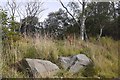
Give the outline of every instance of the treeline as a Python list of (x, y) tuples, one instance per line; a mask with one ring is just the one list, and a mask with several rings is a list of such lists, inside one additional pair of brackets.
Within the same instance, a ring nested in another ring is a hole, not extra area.
[[(120, 18), (119, 11), (118, 9), (120, 9), (120, 2), (116, 3), (116, 4), (113, 2), (92, 2), (86, 5), (88, 6), (84, 9), (86, 10), (85, 13), (86, 16), (85, 25), (87, 36), (89, 37), (93, 36), (97, 38), (100, 36), (107, 36), (111, 37), (115, 39), (120, 39), (118, 31), (119, 33), (120, 29), (120, 20), (119, 22)], [(49, 33), (50, 34), (55, 35), (59, 37), (64, 37), (65, 35), (74, 34), (79, 37), (80, 33), (80, 28), (79, 26), (73, 18), (74, 17), (70, 17), (68, 13), (65, 11), (61, 9), (57, 10), (59, 11), (49, 13), (48, 17), (43, 23), (45, 27), (45, 31)], [(69, 4), (68, 2), (68, 7), (70, 8), (71, 12), (75, 17), (78, 23), (82, 24), (81, 22), (82, 20), (82, 16), (81, 18), (82, 12), (81, 14), (79, 5), (76, 5), (78, 4), (74, 2), (70, 2)]]
[[(85, 36), (85, 39), (87, 39), (90, 37), (94, 37), (97, 39), (98, 39), (103, 36), (107, 36), (117, 40), (120, 39), (119, 35), (120, 27), (120, 1), (116, 2), (85, 2), (81, 3), (82, 7), (82, 10), (79, 2), (69, 2), (66, 7), (60, 0), (61, 5), (63, 6), (64, 10), (60, 8), (58, 11), (49, 13), (48, 16), (43, 22), (39, 22), (37, 13), (38, 15), (41, 11), (45, 11), (43, 10), (36, 9), (36, 11), (31, 12), (33, 11), (31, 10), (36, 8), (35, 7), (41, 8), (37, 4), (37, 3), (30, 3), (29, 6), (25, 9), (29, 10), (27, 11), (28, 15), (23, 19), (22, 18), (20, 23), (19, 23), (14, 20), (14, 15), (12, 15), (11, 19), (8, 19), (7, 16), (8, 14), (4, 11), (1, 8), (1, 23), (3, 26), (3, 31), (4, 35), (8, 32), (9, 36), (11, 34), (21, 34), (30, 35), (34, 36), (34, 34), (39, 33), (39, 34), (44, 36), (45, 35), (51, 36), (58, 39), (63, 39), (66, 37), (71, 35), (74, 36), (78, 37)], [(32, 5), (35, 4), (34, 6), (30, 6), (30, 4)], [(80, 32), (84, 31), (83, 32), (83, 33)], [(37, 12), (38, 10), (38, 14)], [(84, 35), (81, 35), (82, 34)]]

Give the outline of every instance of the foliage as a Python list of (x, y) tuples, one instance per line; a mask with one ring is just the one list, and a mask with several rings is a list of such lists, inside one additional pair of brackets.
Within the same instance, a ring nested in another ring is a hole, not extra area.
[[(108, 29), (110, 25), (111, 22), (112, 24), (111, 20), (114, 18), (112, 17), (114, 12), (113, 11), (114, 8), (109, 7), (111, 6), (111, 3), (109, 2), (96, 2), (98, 3), (93, 2), (89, 4), (88, 3), (88, 7), (90, 12), (88, 15), (86, 22), (86, 27), (87, 33), (91, 36), (95, 36), (99, 35), (101, 27), (102, 29), (103, 27), (103, 35), (102, 36), (106, 35), (107, 31), (108, 33), (110, 29)], [(112, 32), (111, 30), (110, 33)], [(112, 28), (113, 30), (113, 27)]]
[(65, 34), (65, 32), (69, 24), (70, 24), (68, 15), (67, 14), (64, 10), (60, 9), (58, 11), (49, 13), (48, 17), (49, 18), (45, 20), (44, 25), (45, 23), (45, 27), (46, 33), (47, 31), (50, 35), (55, 36), (59, 38), (63, 38)]
[[(54, 63), (58, 64), (58, 58), (61, 56), (69, 56), (82, 53), (87, 55), (92, 61), (94, 65), (89, 65), (82, 71), (81, 71), (77, 74), (72, 74), (67, 71), (61, 70), (58, 74), (57, 76), (60, 77), (72, 78), (72, 77), (76, 78), (81, 77), (96, 77), (109, 78), (113, 78), (118, 77), (118, 71), (119, 73), (118, 66), (118, 54), (119, 54), (118, 50), (119, 46), (118, 47), (119, 39), (116, 41), (113, 39), (119, 36), (118, 32), (120, 28), (118, 26), (120, 25), (119, 20), (120, 22), (120, 16), (118, 12), (114, 11), (115, 7), (109, 2), (104, 3), (102, 2), (94, 2), (87, 5), (86, 10), (89, 9), (87, 10), (91, 11), (85, 14), (88, 15), (85, 23), (87, 32), (90, 37), (89, 41), (85, 42), (86, 41), (82, 41), (78, 38), (74, 38), (71, 42), (66, 38), (67, 35), (74, 34), (75, 32), (75, 36), (79, 36), (79, 28), (72, 18), (70, 18), (68, 14), (63, 10), (59, 8), (59, 11), (53, 12), (50, 13), (44, 24), (45, 35), (43, 36), (39, 35), (35, 35), (35, 37), (31, 36), (22, 37), (19, 33), (20, 23), (16, 22), (13, 18), (16, 16), (12, 16), (8, 17), (8, 13), (4, 10), (0, 10), (0, 27), (2, 27), (3, 32), (2, 37), (3, 49), (2, 54), (1, 52), (2, 58), (3, 66), (1, 70), (3, 73), (3, 77), (9, 77), (7, 78), (14, 77), (29, 77), (22, 73), (18, 72), (10, 67), (10, 65), (24, 58), (34, 58), (46, 60), (49, 60)], [(25, 20), (29, 25), (26, 26), (35, 26), (38, 22), (38, 18), (37, 17), (33, 17), (27, 16), (23, 21), (23, 25), (25, 28)], [(69, 6), (73, 11), (77, 11), (78, 13), (76, 18), (78, 18), (78, 22), (80, 22), (81, 12), (79, 15), (79, 9), (76, 3), (70, 3)], [(102, 27), (104, 27), (103, 30), (103, 37), (98, 41), (95, 39), (98, 34), (99, 36), (99, 32)], [(27, 27), (28, 31), (30, 31), (30, 33), (34, 32), (34, 28), (29, 28)], [(116, 17), (112, 17), (116, 15), (117, 13)], [(119, 4), (118, 7), (116, 8), (119, 8)]]
[(22, 34), (25, 33), (26, 33), (26, 35), (36, 34), (35, 33), (35, 29), (37, 28), (34, 26), (38, 24), (38, 18), (33, 16), (27, 16), (27, 17), (21, 20), (21, 24), (20, 31)]
[[(63, 56), (68, 56), (77, 54), (82, 53), (86, 54), (88, 57), (92, 59), (93, 65), (89, 66), (82, 71), (81, 71), (77, 74), (72, 74), (68, 72), (63, 70), (63, 71), (61, 70), (58, 74), (59, 77), (76, 77), (74, 78), (81, 77), (104, 77), (108, 78), (117, 77), (118, 75), (118, 42), (120, 41), (114, 41), (114, 40), (110, 38), (104, 37), (99, 41), (95, 41), (95, 43), (92, 39), (91, 42), (87, 42), (87, 43), (78, 39), (77, 38), (75, 43), (71, 44), (66, 40), (58, 41), (60, 40), (55, 40), (51, 38), (43, 37), (34, 38), (28, 37), (25, 40), (24, 38), (20, 40), (15, 43), (11, 43), (14, 45), (12, 47), (11, 45), (11, 50), (7, 48), (7, 54), (4, 54), (3, 57), (4, 65), (8, 67), (7, 63), (9, 65), (18, 61), (24, 58), (33, 58), (49, 60), (58, 65), (58, 57)], [(8, 75), (10, 74), (5, 74)], [(10, 75), (9, 77), (11, 77)]]
[(2, 29), (2, 36), (3, 34), (2, 38), (3, 40), (7, 40), (8, 42), (12, 40), (13, 41), (19, 40), (20, 39), (18, 31), (19, 29), (19, 23), (11, 20), (11, 19), (8, 18), (7, 13), (7, 11), (6, 13), (3, 9), (1, 12), (1, 16), (0, 14), (1, 18), (0, 18)]

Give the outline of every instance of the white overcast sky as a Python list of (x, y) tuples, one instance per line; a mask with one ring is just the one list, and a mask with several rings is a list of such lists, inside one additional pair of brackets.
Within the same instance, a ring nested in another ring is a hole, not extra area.
[[(44, 2), (43, 6), (42, 6), (43, 9), (47, 9), (43, 11), (39, 17), (40, 18), (39, 21), (44, 21), (45, 18), (47, 18), (47, 16), (50, 12), (58, 11), (59, 10), (59, 8), (62, 8), (63, 9), (63, 7), (61, 5), (58, 0), (39, 0), (40, 1)], [(23, 3), (25, 3), (26, 1), (28, 2), (28, 1), (34, 1), (34, 0), (15, 0), (17, 3), (20, 3), (20, 7), (22, 7), (21, 4), (23, 5)], [(7, 1), (11, 1), (11, 0), (0, 0), (0, 6), (2, 6), (2, 7), (6, 7), (6, 3)], [(78, 1), (78, 0), (61, 0), (64, 3), (64, 5), (67, 5), (68, 2), (70, 1)], [(17, 19), (17, 21), (20, 21), (19, 17), (16, 18)], [(96, 1), (105, 1), (105, 0), (96, 0)], [(117, 0), (113, 0), (113, 1), (117, 1)], [(109, 0), (106, 0), (106, 1), (109, 1)], [(20, 9), (23, 9), (23, 8), (20, 8)], [(38, 0), (37, 0), (38, 1)], [(95, 0), (94, 0), (95, 1)], [(40, 17), (41, 17), (41, 18)]]
[[(55, 0), (43, 0), (41, 1), (45, 3), (42, 5), (43, 10), (44, 8), (45, 10), (40, 14), (39, 19), (40, 17), (39, 21), (45, 21), (43, 20), (48, 17), (46, 16), (51, 12), (58, 11), (60, 7), (61, 8), (62, 8), (61, 3), (60, 5), (59, 1)], [(0, 0), (0, 6), (4, 7), (2, 8), (6, 7), (6, 4), (7, 0)], [(34, 1), (32, 0), (16, 0), (17, 3), (20, 3), (20, 5), (22, 4), (23, 6), (23, 3), (25, 3), (27, 1)], [(62, 1), (65, 5), (70, 1), (74, 1), (72, 0), (62, 0)], [(19, 17), (17, 17), (16, 20), (19, 21), (20, 21)], [(8, 0), (10, 1), (12, 0)], [(22, 7), (21, 5), (20, 8), (21, 7)], [(23, 8), (21, 8), (21, 9), (22, 9)]]

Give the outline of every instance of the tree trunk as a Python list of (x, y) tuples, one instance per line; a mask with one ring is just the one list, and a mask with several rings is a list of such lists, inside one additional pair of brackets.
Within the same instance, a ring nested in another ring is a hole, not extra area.
[(103, 32), (104, 25), (103, 27), (101, 27), (99, 35), (97, 39), (98, 41), (101, 37)]
[(81, 26), (81, 39), (84, 40), (85, 40), (85, 16), (82, 17)]
[(82, 15), (81, 28), (81, 39), (84, 40), (85, 40), (85, 19), (86, 21), (85, 12), (85, 4), (87, 3), (83, 2), (82, 7)]
[(85, 41), (88, 40), (88, 36), (85, 28)]
[(82, 18), (81, 22), (81, 26), (80, 23), (73, 17), (75, 16), (71, 14), (67, 8), (68, 7), (65, 7), (61, 0), (59, 0), (59, 1), (63, 7), (67, 12), (75, 21), (80, 28), (80, 38), (83, 40), (85, 40), (85, 37), (87, 40), (87, 35), (85, 29), (85, 22), (86, 18), (85, 13), (85, 8), (86, 2), (83, 1), (85, 0), (83, 0), (81, 4), (80, 0), (79, 2), (82, 6), (82, 14), (81, 18)]

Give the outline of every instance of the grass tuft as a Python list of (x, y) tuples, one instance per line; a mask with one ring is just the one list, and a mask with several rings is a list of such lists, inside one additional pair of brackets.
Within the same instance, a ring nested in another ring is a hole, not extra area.
[(28, 77), (21, 73), (16, 71), (10, 68), (9, 65), (14, 63), (24, 58), (34, 58), (48, 60), (52, 61), (54, 63), (58, 64), (58, 57), (63, 56), (68, 56), (75, 55), (81, 53), (85, 54), (91, 59), (94, 64), (94, 66), (84, 69), (84, 70), (77, 74), (72, 74), (67, 71), (62, 70), (58, 73), (58, 77), (69, 77), (67, 78), (76, 77), (84, 77), (88, 76), (97, 77), (105, 77), (107, 78), (118, 77), (118, 46), (119, 48), (118, 43), (120, 41), (116, 41), (111, 38), (105, 37), (101, 38), (99, 41), (93, 40), (92, 39), (88, 42), (81, 41), (80, 39), (75, 39), (73, 43), (69, 43), (69, 41), (65, 40), (55, 40), (51, 38), (45, 37), (35, 37), (37, 38), (25, 37), (27, 38), (22, 38), (19, 40), (15, 42), (10, 42), (10, 46), (8, 42), (5, 44), (8, 44), (3, 47), (2, 58), (3, 65), (2, 70), (1, 68), (4, 77)]

